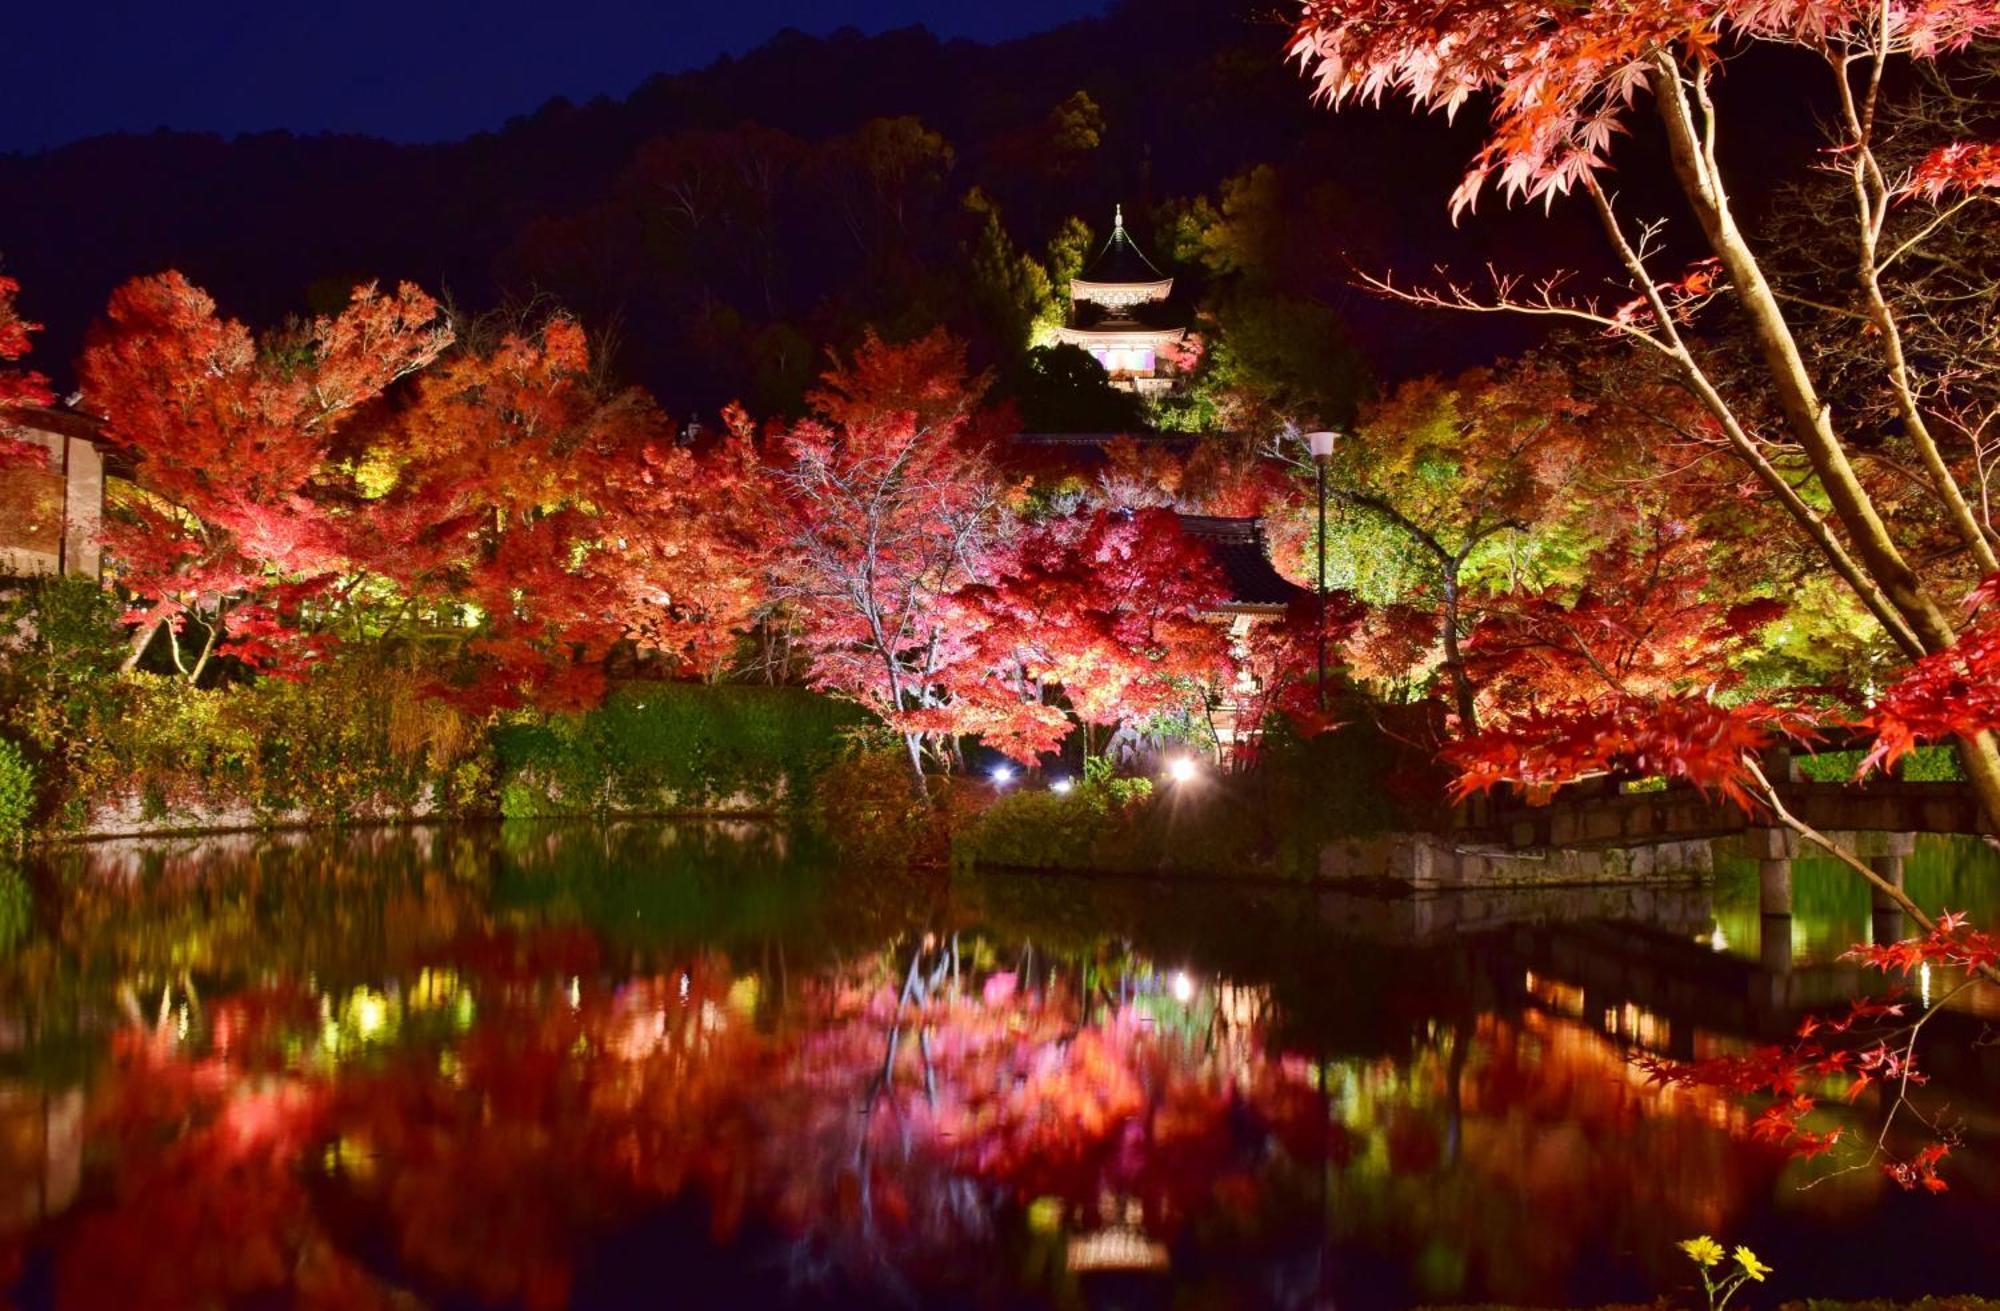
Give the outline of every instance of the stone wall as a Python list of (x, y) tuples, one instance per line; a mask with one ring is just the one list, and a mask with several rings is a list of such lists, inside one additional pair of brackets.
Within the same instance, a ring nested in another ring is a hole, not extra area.
[(1694, 838), (1627, 846), (1607, 845), (1514, 849), (1503, 846), (1457, 842), (1448, 836), (1425, 833), (1405, 833), (1337, 841), (1320, 850), (1319, 877), (1334, 881), (1386, 880), (1416, 888), (1496, 888), (1594, 884), (1638, 880), (1695, 880), (1707, 877), (1714, 869), (1714, 844), (1709, 838)]

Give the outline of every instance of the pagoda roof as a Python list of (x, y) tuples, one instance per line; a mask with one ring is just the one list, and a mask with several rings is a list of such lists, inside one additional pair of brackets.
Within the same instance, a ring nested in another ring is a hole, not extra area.
[(1146, 283), (1170, 279), (1156, 267), (1140, 249), (1124, 227), (1122, 219), (1122, 205), (1115, 207), (1112, 233), (1094, 261), (1081, 272), (1079, 280), (1096, 283)]
[(1071, 283), (1072, 301), (1097, 303), (1117, 307), (1163, 299), (1170, 294), (1173, 280), (1152, 263), (1124, 228), (1121, 205), (1115, 208), (1113, 231), (1096, 257)]

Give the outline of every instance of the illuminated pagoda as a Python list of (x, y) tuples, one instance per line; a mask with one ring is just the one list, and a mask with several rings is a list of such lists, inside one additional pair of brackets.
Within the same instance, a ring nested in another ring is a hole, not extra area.
[(1057, 329), (1058, 342), (1082, 347), (1103, 367), (1117, 388), (1150, 396), (1170, 390), (1174, 384), (1171, 365), (1162, 368), (1161, 353), (1178, 345), (1186, 334), (1185, 326), (1162, 326), (1146, 321), (1147, 308), (1165, 302), (1172, 290), (1174, 280), (1155, 267), (1125, 230), (1121, 205), (1115, 207), (1113, 232), (1098, 256), (1070, 285), (1072, 325)]

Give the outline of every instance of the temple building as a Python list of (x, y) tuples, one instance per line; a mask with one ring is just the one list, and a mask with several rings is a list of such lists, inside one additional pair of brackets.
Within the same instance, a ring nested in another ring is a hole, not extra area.
[(0, 413), (0, 436), (25, 447), (40, 458), (12, 459), (0, 464), (0, 578), (57, 575), (100, 576), (102, 563), (98, 536), (103, 513), (106, 474), (95, 421), (76, 413), (20, 406)]
[(1113, 233), (1095, 260), (1070, 282), (1071, 325), (1057, 329), (1057, 341), (1081, 347), (1100, 363), (1116, 387), (1148, 396), (1166, 392), (1175, 385), (1171, 356), (1186, 334), (1185, 326), (1169, 326), (1156, 321), (1159, 306), (1172, 294), (1173, 278), (1163, 274), (1143, 253), (1124, 228), (1121, 205), (1115, 208)]

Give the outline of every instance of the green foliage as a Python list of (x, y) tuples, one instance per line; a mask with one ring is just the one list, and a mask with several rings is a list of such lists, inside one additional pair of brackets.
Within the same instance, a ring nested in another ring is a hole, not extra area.
[(1965, 781), (1966, 776), (1955, 748), (1947, 745), (1935, 745), (1917, 748), (1899, 762), (1898, 771), (1904, 780), (1920, 782), (1954, 782)]
[(0, 737), (0, 852), (20, 844), (35, 806), (35, 781), (33, 767), (17, 745)]
[(1086, 155), (1101, 146), (1106, 125), (1102, 109), (1086, 91), (1078, 89), (1051, 110), (1046, 124), (1051, 147), (1058, 155), (1071, 156)]
[(4, 601), (5, 658), (0, 660), (0, 727), (21, 748), (41, 790), (41, 811), (55, 831), (84, 831), (114, 816), (120, 825), (141, 819), (168, 826), (324, 821), (417, 814), (490, 813), (490, 765), (482, 759), (475, 726), (448, 707), (428, 700), (425, 675), (364, 653), (331, 663), (299, 683), (273, 679), (200, 689), (179, 678), (119, 672), (128, 647), (116, 596), (91, 581), (47, 579), (24, 586)]
[(86, 721), (113, 713), (111, 678), (126, 652), (117, 597), (93, 581), (78, 577), (37, 579), (0, 598), (0, 691), (0, 724), (37, 758), (59, 767), (59, 759)]
[(61, 674), (77, 679), (109, 673), (122, 661), (126, 645), (117, 619), (123, 607), (115, 594), (91, 579), (79, 576), (42, 577), (23, 584), (0, 607), (7, 631), (18, 636), (6, 664), (7, 678), (46, 681)]
[(1102, 366), (1081, 347), (1066, 344), (1031, 348), (1008, 373), (1007, 390), (1017, 404), (1024, 428), (1030, 431), (1069, 432), (1131, 432), (1140, 428), (1143, 416), (1138, 398), (1114, 388)]
[(492, 735), (499, 768), (501, 813), (509, 818), (612, 813), (650, 813), (727, 808), (790, 809), (804, 804), (815, 778), (838, 758), (843, 732), (864, 721), (863, 713), (849, 704), (796, 688), (643, 682), (619, 687), (602, 705), (581, 716), (522, 716), (497, 728)]
[(630, 685), (581, 719), (521, 717), (492, 731), (435, 697), (428, 673), (364, 651), (334, 662), (299, 683), (275, 679), (211, 688), (195, 688), (182, 679), (117, 671), (124, 652), (115, 599), (97, 587), (70, 580), (26, 588), (7, 603), (14, 639), (0, 667), (0, 727), (17, 743), (0, 756), (0, 836), (8, 832), (10, 797), (23, 822), (34, 808), (37, 778), (53, 830), (74, 832), (144, 822), (165, 828), (494, 813), (530, 815), (751, 805), (777, 808), (801, 803), (814, 776), (837, 756), (842, 731), (864, 718), (857, 709), (800, 690), (667, 684)]
[[(1321, 846), (1334, 839), (1393, 828), (1418, 828), (1442, 819), (1416, 803), (1400, 803), (1397, 771), (1412, 771), (1412, 754), (1391, 741), (1367, 719), (1309, 739), (1299, 738), (1281, 721), (1268, 730), (1256, 768), (1234, 777), (1205, 772), (1190, 782), (1156, 789), (1149, 779), (1115, 777), (1107, 760), (1087, 760), (1083, 781), (1066, 795), (1030, 787), (1003, 797), (960, 829), (952, 853), (961, 864), (1129, 872), (1310, 877), (1316, 872)], [(1441, 797), (1442, 780), (1432, 779), (1416, 791)]]
[[(1917, 748), (1899, 762), (1896, 773), (1907, 781), (1936, 782), (1964, 781), (1965, 775), (1955, 749), (1948, 745), (1930, 745)], [(1831, 751), (1794, 758), (1800, 773), (1809, 779), (1822, 782), (1853, 782), (1865, 754), (1861, 748), (1841, 751)]]
[(855, 747), (822, 774), (815, 789), (813, 811), (817, 823), (845, 859), (862, 866), (896, 867), (939, 863), (949, 841), (952, 809), (941, 787), (920, 798), (913, 790), (907, 755), (899, 745), (856, 738)]
[(1144, 404), (1148, 425), (1157, 431), (1205, 435), (1225, 428), (1229, 421), (1226, 404), (1233, 375), (1233, 362), (1226, 344), (1210, 343), (1194, 373), (1184, 378), (1175, 390), (1146, 398)]
[(1336, 245), (1319, 240), (1340, 228), (1348, 205), (1339, 188), (1323, 181), (1289, 178), (1271, 165), (1258, 165), (1223, 182), (1218, 205), (1203, 200), (1186, 206), (1165, 225), (1162, 245), (1174, 262), (1205, 267), (1209, 282), (1204, 313), (1231, 351), (1229, 389), (1254, 413), (1317, 416), (1317, 422), (1347, 423), (1370, 388), (1368, 372), (1335, 304), (1344, 290), (1326, 278), (1329, 266), (1309, 253)]
[(489, 769), (471, 726), (442, 727), (438, 710), (423, 703), (422, 679), (411, 672), (360, 659), (332, 664), (299, 683), (271, 678), (241, 685), (199, 689), (178, 678), (133, 673), (101, 679), (89, 704), (48, 759), (57, 767), (52, 786), (57, 829), (90, 828), (94, 809), (138, 807), (141, 818), (163, 824), (326, 822), (407, 816), (489, 813)]
[(976, 186), (964, 198), (963, 209), (979, 223), (977, 234), (969, 244), (968, 259), (974, 301), (993, 330), (995, 337), (1017, 351), (1028, 346), (1036, 325), (1061, 319), (1063, 298), (1057, 295), (1042, 264), (1016, 248), (1005, 228), (997, 204)]
[[(1320, 846), (1335, 839), (1384, 831), (1424, 828), (1443, 820), (1442, 814), (1426, 813), (1425, 802), (1399, 802), (1399, 795), (1409, 793), (1428, 799), (1444, 795), (1443, 775), (1426, 780), (1421, 777), (1435, 762), (1390, 738), (1376, 725), (1371, 704), (1356, 698), (1342, 704), (1351, 721), (1335, 730), (1308, 738), (1300, 737), (1285, 719), (1275, 717), (1265, 733), (1256, 773), (1262, 787), (1261, 800), (1272, 816), (1279, 864), (1306, 873), (1316, 870)], [(1415, 781), (1404, 787), (1399, 774)]]
[(1100, 761), (1087, 762), (1085, 779), (1065, 795), (1044, 789), (1024, 789), (1004, 796), (979, 815), (953, 843), (953, 856), (964, 863), (1031, 868), (1131, 869), (1140, 817), (1154, 790), (1147, 779), (1111, 777)]
[[(1327, 539), (1327, 584), (1330, 589), (1349, 591), (1370, 605), (1391, 605), (1428, 597), (1432, 589), (1433, 563), (1408, 535), (1374, 514), (1345, 507), (1336, 501), (1329, 504)], [(1305, 531), (1289, 534), (1301, 543), (1300, 577), (1316, 578), (1317, 525), (1316, 506), (1309, 497), (1286, 507), (1305, 524)]]
[(1758, 647), (1743, 661), (1746, 688), (1810, 686), (1870, 687), (1889, 680), (1898, 658), (1873, 618), (1843, 582), (1831, 577), (1809, 577), (1786, 591), (1787, 610), (1760, 633)]
[(1049, 242), (1047, 250), (1048, 279), (1055, 293), (1054, 318), (1044, 325), (1051, 328), (1060, 324), (1068, 301), (1069, 283), (1079, 275), (1095, 248), (1095, 238), (1088, 224), (1082, 218), (1072, 215), (1061, 221)]

